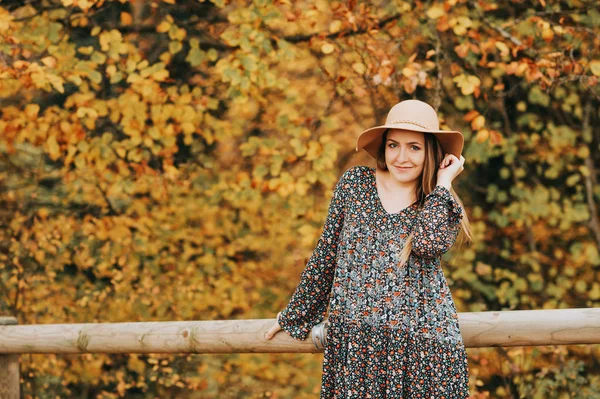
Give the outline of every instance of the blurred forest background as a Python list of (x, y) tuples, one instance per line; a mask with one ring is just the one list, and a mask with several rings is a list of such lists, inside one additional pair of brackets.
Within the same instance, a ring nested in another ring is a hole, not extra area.
[[(461, 130), (465, 136), (465, 170), (452, 185), (466, 204), (476, 243), (443, 259), (443, 266), (459, 312), (518, 309), (546, 309), (600, 306), (600, 188), (597, 172), (600, 162), (600, 11), (597, 0), (364, 1), (284, 0), (21, 0), (0, 2), (0, 314), (17, 316), (20, 324), (273, 318), (287, 303), (321, 232), (333, 187), (343, 170), (355, 164), (375, 165), (366, 153), (355, 153), (355, 138), (362, 129), (383, 122), (391, 105), (412, 97), (432, 103), (443, 119), (442, 127)], [(322, 354), (237, 354), (229, 355), (143, 355), (21, 356), (24, 398), (317, 398), (320, 386)], [(600, 398), (600, 345), (468, 349), (472, 398)]]

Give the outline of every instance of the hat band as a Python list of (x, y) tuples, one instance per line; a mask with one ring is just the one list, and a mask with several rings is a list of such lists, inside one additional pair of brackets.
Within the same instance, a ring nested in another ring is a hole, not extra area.
[(430, 130), (425, 126), (416, 122), (415, 122), (408, 120), (399, 120), (397, 121), (392, 122), (389, 124), (395, 124), (406, 123), (415, 125), (420, 127), (426, 130)]

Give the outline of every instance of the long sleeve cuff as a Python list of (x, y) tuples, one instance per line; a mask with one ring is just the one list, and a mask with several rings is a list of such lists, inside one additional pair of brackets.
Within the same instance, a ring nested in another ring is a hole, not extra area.
[(449, 189), (442, 185), (438, 185), (428, 194), (438, 196), (443, 202), (447, 204), (450, 212), (450, 220), (451, 224), (455, 224), (461, 221), (463, 216), (463, 209), (459, 203), (456, 200), (449, 190)]
[[(290, 314), (289, 309), (287, 308), (282, 311), (277, 320), (281, 328), (290, 334), (294, 338), (300, 340), (305, 340), (308, 336), (311, 331), (313, 326), (299, 315), (295, 314)], [(317, 322), (315, 325), (319, 323)]]
[(461, 206), (452, 195), (448, 188), (438, 185), (426, 196), (424, 207), (420, 212), (413, 228), (412, 253), (419, 257), (430, 258), (436, 258), (441, 256), (452, 247), (461, 228), (460, 223), (463, 217), (463, 210)]

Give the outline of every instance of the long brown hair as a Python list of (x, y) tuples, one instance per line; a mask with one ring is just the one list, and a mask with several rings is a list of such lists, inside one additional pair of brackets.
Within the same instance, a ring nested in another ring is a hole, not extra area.
[[(416, 187), (416, 193), (419, 211), (422, 209), (426, 195), (430, 193), (437, 185), (437, 175), (440, 164), (444, 157), (443, 151), (435, 135), (428, 133), (424, 133), (425, 143), (425, 157), (423, 171)], [(461, 230), (456, 241), (459, 247), (463, 247), (467, 241), (472, 242), (472, 232), (469, 220), (462, 201), (452, 187), (450, 191), (452, 195), (461, 206), (463, 210), (461, 223)], [(382, 136), (382, 140), (377, 155), (377, 168), (384, 171), (388, 170), (385, 157), (386, 143), (389, 130), (385, 130)], [(407, 238), (400, 254), (400, 264), (405, 265), (409, 258), (412, 248), (412, 240), (414, 235), (412, 231)]]

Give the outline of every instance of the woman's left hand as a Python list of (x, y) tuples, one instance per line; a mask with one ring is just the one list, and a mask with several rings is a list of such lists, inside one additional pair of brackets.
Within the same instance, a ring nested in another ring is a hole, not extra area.
[(440, 165), (437, 175), (437, 179), (438, 183), (446, 184), (450, 185), (452, 182), (464, 169), (463, 164), (464, 166), (465, 158), (460, 154), (460, 161), (456, 156), (452, 154), (446, 154)]
[(270, 340), (277, 332), (282, 330), (281, 326), (279, 324), (278, 319), (281, 313), (282, 312), (279, 312), (276, 317), (276, 321), (275, 322), (269, 330), (264, 334), (265, 339)]

